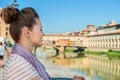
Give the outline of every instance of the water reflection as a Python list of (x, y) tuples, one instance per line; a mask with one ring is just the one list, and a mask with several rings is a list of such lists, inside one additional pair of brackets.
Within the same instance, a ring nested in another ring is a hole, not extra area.
[(82, 73), (82, 74), (90, 76), (93, 80), (120, 80), (120, 61), (116, 61), (108, 60), (107, 58), (95, 56), (88, 56), (84, 58), (65, 59), (54, 59), (53, 62), (57, 64), (58, 65), (59, 65), (69, 68), (76, 70), (78, 72)]

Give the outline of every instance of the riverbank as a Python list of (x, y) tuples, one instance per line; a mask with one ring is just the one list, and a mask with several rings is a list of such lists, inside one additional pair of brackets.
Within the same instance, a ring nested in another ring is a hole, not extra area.
[(120, 51), (114, 51), (110, 50), (105, 52), (103, 51), (85, 51), (85, 54), (88, 55), (93, 55), (105, 57), (109, 59), (110, 60), (120, 60), (120, 53), (119, 55)]

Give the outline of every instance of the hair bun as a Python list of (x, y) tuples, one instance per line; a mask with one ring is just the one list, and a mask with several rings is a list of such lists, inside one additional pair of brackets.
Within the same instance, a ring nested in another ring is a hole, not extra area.
[(16, 17), (19, 12), (19, 10), (18, 9), (11, 6), (8, 7), (3, 9), (3, 11), (1, 13), (1, 18), (5, 23), (9, 24), (15, 21), (16, 19)]

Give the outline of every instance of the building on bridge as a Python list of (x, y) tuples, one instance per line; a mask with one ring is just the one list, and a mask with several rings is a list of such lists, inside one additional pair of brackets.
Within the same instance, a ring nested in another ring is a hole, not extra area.
[(43, 38), (43, 43), (48, 44), (54, 44), (52, 43), (56, 42), (56, 45), (60, 45), (64, 43), (65, 41), (65, 45), (74, 46), (78, 46), (87, 47), (88, 45), (88, 38), (85, 36), (79, 36), (75, 35), (77, 36), (71, 35), (45, 35)]
[(119, 50), (120, 46), (120, 24), (116, 24), (113, 20), (111, 23), (110, 21), (107, 25), (99, 26), (100, 27), (96, 29), (94, 25), (88, 25), (86, 30), (79, 31), (66, 33), (65, 34), (45, 35), (43, 38), (44, 43), (52, 43), (56, 41), (63, 40), (61, 39), (68, 40), (70, 41), (70, 45), (73, 46), (78, 46), (87, 47), (87, 50), (103, 50), (101, 51), (106, 50)]

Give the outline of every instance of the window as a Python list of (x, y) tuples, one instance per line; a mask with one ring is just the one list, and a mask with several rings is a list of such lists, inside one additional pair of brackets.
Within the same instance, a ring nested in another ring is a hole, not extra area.
[(6, 32), (6, 36), (8, 36), (8, 32)]
[(6, 31), (10, 30), (9, 29), (9, 27), (6, 27)]

